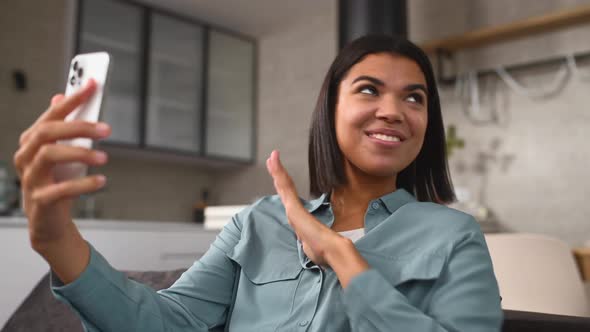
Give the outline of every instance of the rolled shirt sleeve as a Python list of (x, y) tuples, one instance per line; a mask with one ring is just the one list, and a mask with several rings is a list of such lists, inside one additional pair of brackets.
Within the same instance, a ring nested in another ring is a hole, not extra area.
[(241, 228), (238, 214), (225, 227), (203, 257), (192, 265), (170, 288), (156, 292), (152, 288), (127, 278), (125, 274), (114, 269), (97, 250), (90, 245), (90, 262), (81, 275), (71, 283), (65, 285), (51, 272), (51, 290), (57, 299), (69, 305), (80, 316), (86, 331), (207, 331), (211, 328), (225, 324), (227, 313), (232, 297), (235, 273), (235, 265), (226, 255), (240, 239)]

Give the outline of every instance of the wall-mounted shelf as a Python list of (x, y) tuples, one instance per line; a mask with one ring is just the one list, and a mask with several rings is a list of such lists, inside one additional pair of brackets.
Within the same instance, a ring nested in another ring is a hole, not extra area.
[(421, 45), (422, 49), (428, 53), (442, 52), (449, 53), (455, 52), (464, 49), (469, 49), (518, 38), (525, 36), (547, 32), (579, 24), (590, 23), (590, 4), (573, 8), (515, 22), (503, 25), (485, 28), (468, 32), (464, 34), (452, 37), (427, 42)]
[[(528, 36), (539, 34), (577, 25), (590, 23), (590, 4), (576, 7), (507, 24), (479, 29), (457, 36), (426, 42), (420, 46), (427, 53), (434, 56), (437, 64), (437, 78), (440, 83), (444, 85), (454, 84), (457, 77), (448, 75), (445, 69), (449, 63), (452, 65), (453, 55), (458, 51), (475, 48)], [(558, 58), (550, 59), (515, 65), (505, 69), (519, 69), (527, 67), (561, 62), (564, 59)], [(572, 55), (579, 58), (585, 58), (589, 56), (589, 53), (580, 53)], [(485, 74), (496, 71), (494, 70), (483, 70), (478, 71), (478, 75)]]

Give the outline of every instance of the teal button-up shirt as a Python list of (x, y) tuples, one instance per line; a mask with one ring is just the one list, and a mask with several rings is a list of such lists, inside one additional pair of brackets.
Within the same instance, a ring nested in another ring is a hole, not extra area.
[[(353, 278), (346, 289), (342, 289), (335, 273), (329, 268), (320, 268), (308, 259), (286, 219), (284, 208), (278, 196), (265, 197), (234, 216), (221, 232), (204, 256), (196, 262), (168, 289), (157, 291), (130, 280), (110, 266), (93, 247), (89, 265), (77, 280), (65, 286), (52, 275), (52, 290), (57, 298), (69, 304), (79, 315), (88, 331), (202, 331), (227, 329), (241, 332), (292, 331), (499, 331), (503, 320), (498, 287), (483, 234), (473, 217), (438, 204), (419, 202), (409, 193), (401, 189), (370, 202), (365, 218), (365, 235), (354, 244), (369, 264), (370, 269)], [(304, 203), (307, 209), (322, 223), (331, 226), (335, 219), (327, 195)]]

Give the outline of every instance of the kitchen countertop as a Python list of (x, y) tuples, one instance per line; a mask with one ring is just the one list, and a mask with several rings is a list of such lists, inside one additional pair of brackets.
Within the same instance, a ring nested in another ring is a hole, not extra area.
[[(129, 220), (95, 219), (74, 219), (75, 224), (82, 229), (128, 230), (139, 231), (159, 231), (180, 232), (178, 231), (199, 232), (203, 231), (210, 232), (217, 232), (219, 231), (206, 230), (202, 224), (191, 223), (189, 222), (167, 221), (151, 221)], [(25, 217), (13, 216), (9, 217), (0, 217), (0, 228), (21, 228), (27, 226), (27, 220)]]

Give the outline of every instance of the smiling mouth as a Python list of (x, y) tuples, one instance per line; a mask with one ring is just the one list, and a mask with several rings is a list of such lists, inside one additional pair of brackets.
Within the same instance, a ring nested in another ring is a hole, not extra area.
[(401, 142), (401, 138), (397, 136), (392, 136), (383, 134), (375, 133), (370, 133), (372, 134), (368, 134), (368, 136), (385, 142)]

